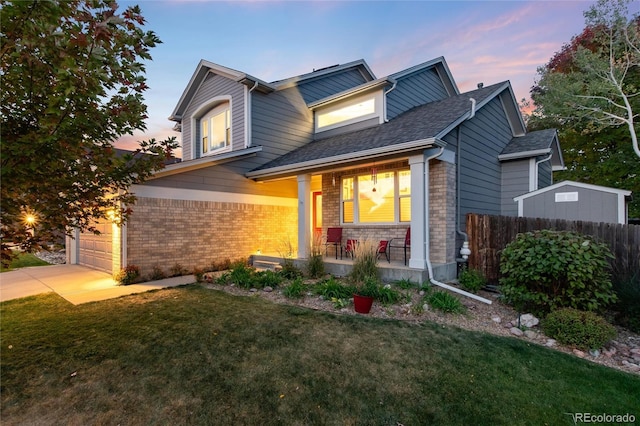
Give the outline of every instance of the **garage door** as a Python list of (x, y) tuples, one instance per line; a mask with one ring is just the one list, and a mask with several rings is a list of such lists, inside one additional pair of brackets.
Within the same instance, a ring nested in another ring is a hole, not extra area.
[(79, 263), (86, 266), (112, 273), (112, 225), (110, 221), (107, 221), (96, 224), (96, 228), (100, 231), (100, 235), (96, 235), (92, 233), (88, 232), (81, 233), (79, 239)]

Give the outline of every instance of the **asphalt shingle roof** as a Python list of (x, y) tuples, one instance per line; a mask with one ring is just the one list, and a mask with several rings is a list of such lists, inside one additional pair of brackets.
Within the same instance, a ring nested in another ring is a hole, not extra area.
[(469, 99), (474, 98), (477, 103), (481, 103), (495, 92), (498, 87), (503, 86), (503, 82), (413, 108), (388, 122), (373, 127), (333, 136), (322, 139), (317, 139), (254, 170), (265, 170), (277, 167), (290, 166), (304, 162), (318, 160), (329, 157), (348, 154), (354, 154), (372, 149), (391, 146), (407, 142), (416, 141), (435, 137), (470, 110), (471, 106)]
[(514, 154), (546, 149), (550, 148), (556, 135), (556, 129), (546, 129), (544, 130), (530, 132), (523, 136), (515, 137), (504, 148), (501, 154), (502, 155)]

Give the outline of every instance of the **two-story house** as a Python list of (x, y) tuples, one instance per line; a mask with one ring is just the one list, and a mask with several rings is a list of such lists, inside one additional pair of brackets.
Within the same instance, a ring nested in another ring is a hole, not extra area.
[[(95, 250), (96, 244), (82, 244), (82, 235), (75, 244), (75, 260), (111, 271), (132, 263), (147, 273), (156, 265), (166, 268), (177, 263), (187, 268), (202, 267), (225, 258), (233, 259), (261, 253), (281, 253), (286, 242), (294, 244), (299, 258), (307, 258), (314, 234), (325, 235), (328, 227), (342, 227), (344, 239), (402, 239), (411, 228), (411, 245), (407, 261), (411, 270), (432, 271), (437, 280), (455, 277), (458, 252), (465, 237), (465, 215), (469, 212), (514, 215), (518, 212), (514, 197), (552, 184), (552, 170), (563, 166), (556, 130), (527, 133), (509, 81), (502, 82), (461, 94), (444, 59), (440, 57), (379, 79), (363, 60), (329, 67), (273, 83), (204, 60), (200, 62), (170, 117), (181, 133), (183, 161), (168, 166), (144, 184), (132, 187), (138, 199), (128, 224), (103, 236), (105, 251)], [(392, 260), (404, 260), (400, 251), (391, 253)]]

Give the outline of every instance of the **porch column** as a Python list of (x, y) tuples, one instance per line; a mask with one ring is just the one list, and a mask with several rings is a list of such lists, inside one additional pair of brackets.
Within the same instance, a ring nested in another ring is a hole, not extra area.
[(309, 257), (309, 253), (311, 242), (311, 186), (311, 174), (306, 174), (297, 176), (298, 186), (298, 244), (297, 257), (305, 259)]
[(423, 154), (409, 157), (409, 161), (411, 177), (411, 245), (410, 252), (409, 267), (422, 270), (426, 269), (426, 262), (428, 238), (428, 174), (429, 170), (427, 157)]
[(66, 258), (66, 264), (79, 264), (79, 241), (80, 231), (78, 228), (74, 228), (72, 232), (73, 236), (65, 236)]

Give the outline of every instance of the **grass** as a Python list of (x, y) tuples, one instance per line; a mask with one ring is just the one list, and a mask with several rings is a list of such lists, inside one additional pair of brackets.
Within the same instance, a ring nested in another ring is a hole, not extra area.
[(1, 393), (2, 425), (35, 424), (223, 424), (268, 425), (297, 424), (351, 425), (442, 424), (452, 425), (573, 424), (569, 413), (580, 412), (640, 415), (637, 397), (640, 393), (640, 377), (614, 370), (519, 340), (466, 331), (433, 323), (419, 324), (340, 315), (275, 304), (255, 297), (239, 297), (194, 285), (83, 305), (73, 306), (56, 295), (48, 294), (0, 303)]
[(11, 270), (25, 267), (40, 266), (44, 266), (50, 264), (40, 259), (34, 255), (30, 253), (19, 253), (15, 259), (11, 263), (8, 268), (0, 266), (0, 272), (10, 271)]

